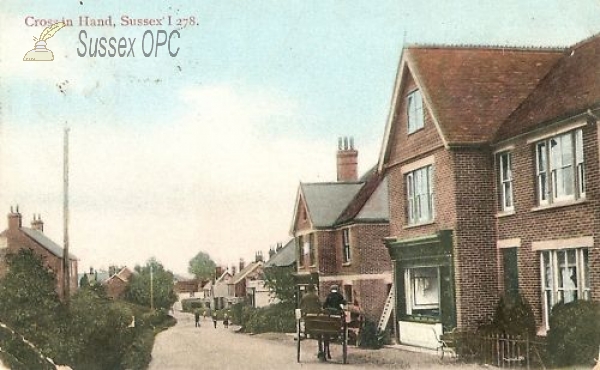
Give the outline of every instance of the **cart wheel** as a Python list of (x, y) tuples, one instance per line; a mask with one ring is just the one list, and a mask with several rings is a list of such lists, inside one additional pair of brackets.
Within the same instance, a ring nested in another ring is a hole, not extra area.
[(299, 364), (300, 360), (301, 345), (300, 328), (301, 328), (300, 324), (300, 320), (297, 320), (297, 328), (296, 332), (297, 338), (297, 361)]
[(342, 341), (343, 351), (343, 364), (347, 364), (347, 356), (348, 336), (348, 330), (347, 323), (344, 322), (343, 327)]

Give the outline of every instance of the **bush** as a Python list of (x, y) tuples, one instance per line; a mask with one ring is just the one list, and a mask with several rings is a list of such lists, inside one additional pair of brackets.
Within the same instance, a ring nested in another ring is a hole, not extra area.
[(600, 303), (582, 300), (578, 300), (570, 303), (560, 303), (554, 306), (551, 313), (550, 320), (550, 329), (547, 337), (549, 353), (554, 364), (558, 366), (585, 365), (593, 364), (595, 358), (598, 354), (598, 349), (600, 345)]
[[(382, 348), (385, 343), (386, 337), (386, 332), (380, 332), (374, 322), (367, 320), (364, 325), (360, 332), (360, 336), (359, 341), (360, 343), (360, 347), (364, 348), (377, 349)], [(389, 335), (387, 335), (387, 336), (389, 340)]]
[(296, 331), (296, 323), (294, 313), (295, 305), (288, 303), (279, 303), (261, 308), (253, 308), (249, 306), (243, 307), (241, 317), (242, 326), (244, 331), (249, 333), (282, 332), (291, 333)]
[(519, 294), (513, 297), (502, 297), (497, 304), (495, 310), (490, 330), (497, 334), (519, 335), (522, 336), (528, 335), (530, 339), (535, 337), (536, 333), (535, 317), (531, 306), (526, 299)]

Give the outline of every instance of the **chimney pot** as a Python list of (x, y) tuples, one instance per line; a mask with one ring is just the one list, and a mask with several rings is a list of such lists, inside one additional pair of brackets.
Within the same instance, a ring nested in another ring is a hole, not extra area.
[(354, 139), (351, 137), (344, 137), (343, 149), (338, 150), (337, 155), (337, 182), (344, 182), (357, 181), (358, 179), (357, 162), (358, 164), (358, 151), (354, 149)]

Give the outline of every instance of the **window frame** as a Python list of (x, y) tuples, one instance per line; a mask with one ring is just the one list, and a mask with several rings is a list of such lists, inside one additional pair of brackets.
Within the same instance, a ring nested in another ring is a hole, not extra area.
[[(421, 316), (426, 317), (439, 318), (441, 311), (441, 295), (440, 266), (415, 266), (406, 268), (404, 272), (405, 286), (404, 291), (405, 296), (406, 314), (409, 316)], [(437, 294), (437, 301), (432, 303), (417, 303), (416, 298), (417, 294), (415, 293), (417, 289), (416, 282), (417, 278), (415, 277), (417, 270), (426, 270), (435, 271), (435, 286)]]
[(408, 134), (413, 133), (424, 127), (424, 114), (422, 94), (421, 95), (420, 89), (416, 89), (407, 94), (407, 130)]
[(347, 264), (351, 263), (352, 253), (351, 255), (350, 238), (350, 230), (349, 228), (345, 228), (343, 229), (342, 230), (342, 258), (343, 264)]
[(418, 168), (405, 174), (406, 198), (406, 221), (409, 226), (433, 222), (435, 219), (435, 208), (434, 204), (435, 200), (434, 181), (434, 166), (431, 164), (426, 166)]
[[(500, 209), (504, 212), (510, 212), (514, 211), (514, 192), (512, 162), (512, 152), (509, 151), (499, 152), (497, 156), (498, 166), (498, 175), (500, 191)], [(504, 165), (509, 167), (505, 172)], [(510, 204), (508, 204), (507, 199), (509, 200)]]
[(536, 193), (538, 205), (543, 206), (555, 203), (575, 201), (586, 198), (585, 169), (585, 160), (583, 150), (583, 130), (579, 128), (546, 138), (535, 143), (536, 187)]
[(304, 254), (305, 256), (304, 249), (304, 238), (303, 236), (299, 236), (298, 239), (299, 251), (299, 255), (298, 266), (302, 268), (303, 266), (304, 268)]
[(310, 233), (308, 237), (308, 241), (305, 243), (308, 243), (309, 265), (310, 267), (316, 266), (316, 253), (314, 243), (314, 233)]
[[(542, 298), (543, 321), (546, 329), (549, 329), (549, 317), (553, 306), (562, 301), (565, 301), (565, 297), (570, 293), (570, 298), (566, 303), (580, 299), (589, 300), (591, 296), (590, 280), (589, 247), (578, 247), (576, 248), (570, 248), (546, 250), (541, 251), (540, 256), (540, 266)], [(570, 277), (571, 281), (574, 275), (576, 279), (573, 286), (566, 287), (565, 282), (565, 273), (573, 271)], [(568, 259), (570, 255), (574, 256), (574, 261)]]

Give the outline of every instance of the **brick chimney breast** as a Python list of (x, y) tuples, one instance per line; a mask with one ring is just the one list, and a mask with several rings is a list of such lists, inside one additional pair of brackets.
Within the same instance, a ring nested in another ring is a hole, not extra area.
[(8, 215), (8, 227), (9, 231), (15, 231), (21, 228), (22, 226), (22, 216), (19, 212), (18, 205), (15, 212), (12, 206)]
[(43, 228), (44, 224), (42, 220), (41, 219), (41, 215), (38, 214), (36, 219), (36, 215), (34, 213), (33, 218), (33, 219), (31, 222), (31, 228), (38, 231), (43, 232)]
[(243, 270), (245, 266), (245, 263), (243, 259), (240, 259), (239, 264), (239, 271)]
[(341, 136), (338, 140), (337, 163), (337, 182), (350, 182), (358, 180), (358, 173), (357, 169), (358, 159), (358, 151), (354, 149), (354, 141), (352, 137), (347, 137), (341, 138)]

